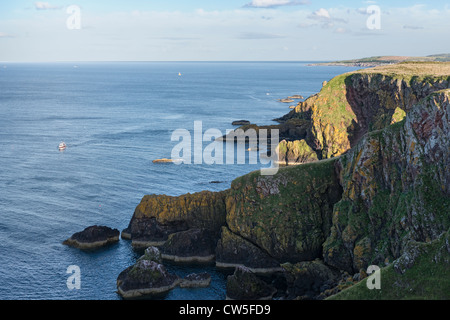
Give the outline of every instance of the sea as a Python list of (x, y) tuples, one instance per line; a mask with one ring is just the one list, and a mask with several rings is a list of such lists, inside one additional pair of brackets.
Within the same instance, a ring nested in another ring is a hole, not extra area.
[[(259, 125), (275, 124), (273, 119), (290, 112), (289, 104), (277, 101), (292, 95), (310, 96), (320, 91), (323, 81), (358, 68), (308, 66), (309, 62), (56, 62), (52, 63), (0, 63), (0, 300), (119, 300), (115, 281), (120, 272), (135, 262), (142, 252), (133, 249), (129, 241), (121, 240), (116, 244), (94, 251), (84, 251), (61, 244), (65, 239), (91, 225), (103, 225), (121, 230), (127, 227), (137, 205), (145, 194), (163, 194), (175, 196), (207, 190), (216, 191), (228, 189), (235, 178), (261, 168), (261, 164), (248, 163), (194, 164), (153, 163), (154, 159), (171, 158), (171, 151), (180, 142), (171, 138), (178, 129), (194, 133), (194, 122), (202, 123), (202, 130), (215, 129), (224, 133), (235, 128), (231, 123), (236, 120), (246, 120)], [(166, 263), (167, 268), (181, 277), (193, 272), (207, 271), (213, 277), (209, 287), (193, 289), (177, 288), (157, 299), (174, 300), (224, 300), (227, 274), (211, 265), (182, 265)], [(78, 287), (73, 285), (73, 265), (78, 268)], [(57, 148), (62, 140), (68, 145), (63, 152)]]

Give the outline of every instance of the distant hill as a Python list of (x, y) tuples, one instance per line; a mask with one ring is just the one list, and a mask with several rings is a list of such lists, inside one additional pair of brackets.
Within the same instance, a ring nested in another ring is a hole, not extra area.
[(450, 54), (436, 54), (422, 57), (400, 56), (377, 56), (358, 59), (346, 60), (330, 62), (310, 64), (310, 65), (315, 66), (346, 66), (369, 67), (373, 67), (383, 65), (393, 64), (401, 62), (411, 61), (442, 62), (446, 62), (450, 61)]

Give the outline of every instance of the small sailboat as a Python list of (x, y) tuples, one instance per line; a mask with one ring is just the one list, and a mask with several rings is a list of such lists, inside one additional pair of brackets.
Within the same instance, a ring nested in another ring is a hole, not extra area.
[(58, 146), (59, 151), (63, 151), (65, 150), (67, 146), (66, 146), (65, 142), (61, 142)]
[(178, 76), (181, 76), (181, 73), (179, 71)]

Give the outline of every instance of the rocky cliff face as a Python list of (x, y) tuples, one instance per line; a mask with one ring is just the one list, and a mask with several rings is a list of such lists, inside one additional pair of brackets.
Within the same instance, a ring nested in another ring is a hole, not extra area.
[(335, 206), (333, 212), (333, 224), (330, 235), (324, 245), (324, 257), (327, 264), (352, 272), (357, 272), (371, 264), (383, 265), (398, 258), (409, 241), (427, 242), (437, 238), (442, 233), (450, 228), (450, 219), (448, 211), (450, 203), (450, 163), (449, 159), (450, 145), (449, 115), (450, 115), (449, 90), (443, 90), (430, 95), (409, 110), (405, 120), (382, 130), (372, 132), (363, 138), (361, 142), (345, 155), (337, 159), (336, 166), (344, 192), (342, 198)]
[(184, 195), (176, 197), (161, 195), (147, 195), (143, 197), (140, 203), (136, 208), (128, 227), (122, 233), (122, 237), (131, 238), (134, 245), (144, 247), (157, 244), (161, 245), (165, 243), (171, 234), (192, 229), (201, 229), (214, 236), (218, 237), (221, 227), (225, 222), (226, 211), (225, 198), (227, 191), (217, 192), (204, 191), (197, 193)]
[(358, 142), (364, 134), (373, 130), (381, 129), (401, 119), (399, 116), (410, 110), (413, 105), (433, 92), (445, 89), (450, 87), (450, 78), (447, 72), (442, 72), (432, 77), (430, 73), (441, 67), (448, 68), (445, 64), (434, 64), (407, 63), (357, 71), (337, 76), (325, 84), (319, 93), (298, 104), (294, 110), (277, 120), (283, 124), (294, 119), (300, 119), (309, 121), (309, 125), (306, 131), (306, 136), (291, 137), (292, 140), (303, 139), (312, 149), (318, 153), (320, 159), (330, 158), (343, 154)]
[(226, 221), (231, 232), (249, 241), (278, 261), (297, 261), (313, 259), (321, 255), (322, 245), (330, 230), (333, 205), (340, 199), (342, 190), (338, 182), (334, 167), (334, 159), (310, 164), (306, 164), (296, 167), (281, 168), (275, 176), (261, 176), (258, 171), (239, 178), (234, 181), (226, 199), (227, 211)]
[[(282, 119), (286, 123), (283, 135), (302, 135), (296, 142), (286, 140), (283, 147), (285, 159), (314, 159), (309, 163), (281, 168), (274, 176), (261, 176), (258, 170), (234, 180), (229, 190), (215, 193), (208, 191), (176, 197), (146, 195), (137, 207), (129, 226), (125, 232), (134, 240), (161, 241), (162, 248), (171, 254), (182, 251), (183, 257), (191, 254), (169, 244), (190, 242), (182, 239), (192, 233), (201, 238), (203, 231), (216, 242), (215, 257), (218, 266), (244, 266), (254, 271), (272, 271), (284, 268), (291, 294), (313, 297), (332, 285), (333, 278), (348, 283), (348, 279), (364, 278), (366, 266), (373, 264), (384, 266), (400, 258), (412, 242), (428, 243), (450, 229), (449, 209), (450, 205), (450, 89), (440, 89), (449, 87), (450, 64), (443, 64), (444, 75), (428, 76), (415, 65), (396, 67), (409, 72), (401, 74), (389, 67), (342, 75), (328, 82), (320, 93), (299, 104), (296, 109)], [(192, 251), (211, 253), (212, 249)]]

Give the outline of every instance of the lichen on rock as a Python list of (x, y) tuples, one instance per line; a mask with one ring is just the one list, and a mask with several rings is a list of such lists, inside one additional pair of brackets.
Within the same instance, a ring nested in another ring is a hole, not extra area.
[(196, 228), (206, 229), (219, 236), (221, 226), (225, 224), (225, 217), (226, 213), (225, 204), (225, 199), (226, 191), (218, 192), (204, 191), (199, 193), (181, 195), (176, 197), (164, 195), (147, 195), (143, 197), (140, 203), (136, 208), (133, 216), (127, 228), (121, 233), (129, 235), (134, 245), (146, 247), (150, 245), (162, 245), (168, 239), (169, 235), (178, 232)]
[(448, 216), (450, 175), (448, 171), (449, 165), (450, 140), (447, 120), (450, 114), (449, 89), (434, 93), (420, 102), (407, 113), (405, 120), (379, 131), (375, 131), (369, 134), (354, 148), (336, 162), (343, 190), (343, 198), (334, 206), (332, 231), (324, 245), (324, 258), (327, 263), (336, 267), (353, 272), (372, 263), (384, 265), (385, 261), (392, 261), (401, 255), (410, 240), (424, 242), (434, 239), (450, 226), (450, 220)]
[(236, 268), (234, 274), (227, 277), (227, 286), (226, 284), (227, 299), (238, 300), (267, 300), (272, 299), (273, 295), (276, 293), (276, 289), (271, 286), (265, 282), (247, 268), (241, 266)]

